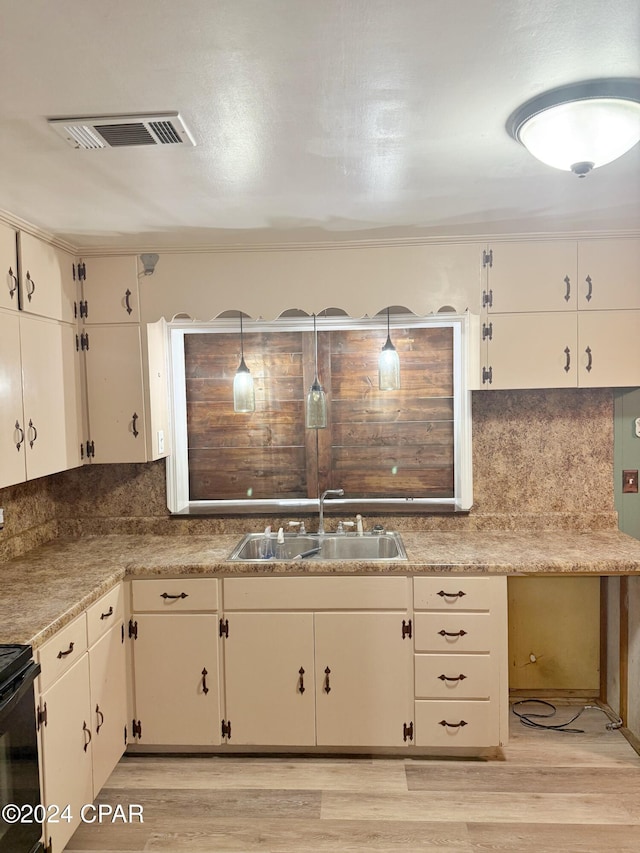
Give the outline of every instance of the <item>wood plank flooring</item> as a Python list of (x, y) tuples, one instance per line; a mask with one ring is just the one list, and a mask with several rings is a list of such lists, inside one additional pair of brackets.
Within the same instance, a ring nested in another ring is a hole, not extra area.
[[(124, 756), (96, 802), (112, 805), (142, 804), (145, 823), (85, 824), (78, 829), (66, 849), (75, 853), (253, 853), (394, 853), (398, 851), (440, 851), (446, 853), (637, 853), (640, 849), (640, 758), (619, 732), (605, 730), (606, 718), (600, 711), (585, 711), (579, 722), (584, 735), (527, 730), (512, 716), (510, 744), (487, 760), (452, 760), (385, 758), (269, 758)], [(558, 709), (558, 719), (568, 719), (574, 709)]]

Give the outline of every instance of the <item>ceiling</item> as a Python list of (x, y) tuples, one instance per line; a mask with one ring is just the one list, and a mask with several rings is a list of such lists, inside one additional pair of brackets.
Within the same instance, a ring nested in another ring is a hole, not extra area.
[[(119, 248), (154, 249), (330, 243), (342, 241), (423, 240), (496, 234), (629, 231), (640, 228), (640, 146), (583, 179), (540, 164), (505, 132), (506, 117), (522, 102), (551, 87), (596, 77), (640, 77), (640, 3), (631, 0), (421, 0), (71, 0), (0, 0), (0, 208), (82, 249)], [(198, 144), (84, 151), (71, 148), (46, 124), (49, 117), (178, 111)]]

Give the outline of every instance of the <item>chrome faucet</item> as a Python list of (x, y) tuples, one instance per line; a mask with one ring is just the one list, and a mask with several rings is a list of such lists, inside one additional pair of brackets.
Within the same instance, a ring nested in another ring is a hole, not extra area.
[(344, 495), (344, 489), (327, 489), (321, 495), (319, 501), (319, 517), (318, 534), (325, 534), (324, 525), (324, 501), (328, 495), (333, 495), (340, 496)]

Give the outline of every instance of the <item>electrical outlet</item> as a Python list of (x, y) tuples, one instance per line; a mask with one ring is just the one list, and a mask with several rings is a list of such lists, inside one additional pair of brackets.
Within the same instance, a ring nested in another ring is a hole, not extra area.
[(162, 455), (165, 451), (164, 440), (164, 434), (163, 430), (158, 430), (157, 434), (158, 446), (158, 453)]
[(638, 493), (638, 470), (623, 470), (623, 480), (622, 493)]

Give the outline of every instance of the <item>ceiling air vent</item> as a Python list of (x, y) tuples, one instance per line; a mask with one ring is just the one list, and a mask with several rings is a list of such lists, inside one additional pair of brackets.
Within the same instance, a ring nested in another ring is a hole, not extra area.
[(178, 112), (161, 114), (151, 114), (62, 118), (48, 119), (49, 126), (75, 149), (98, 149), (103, 148), (160, 145), (196, 145)]

